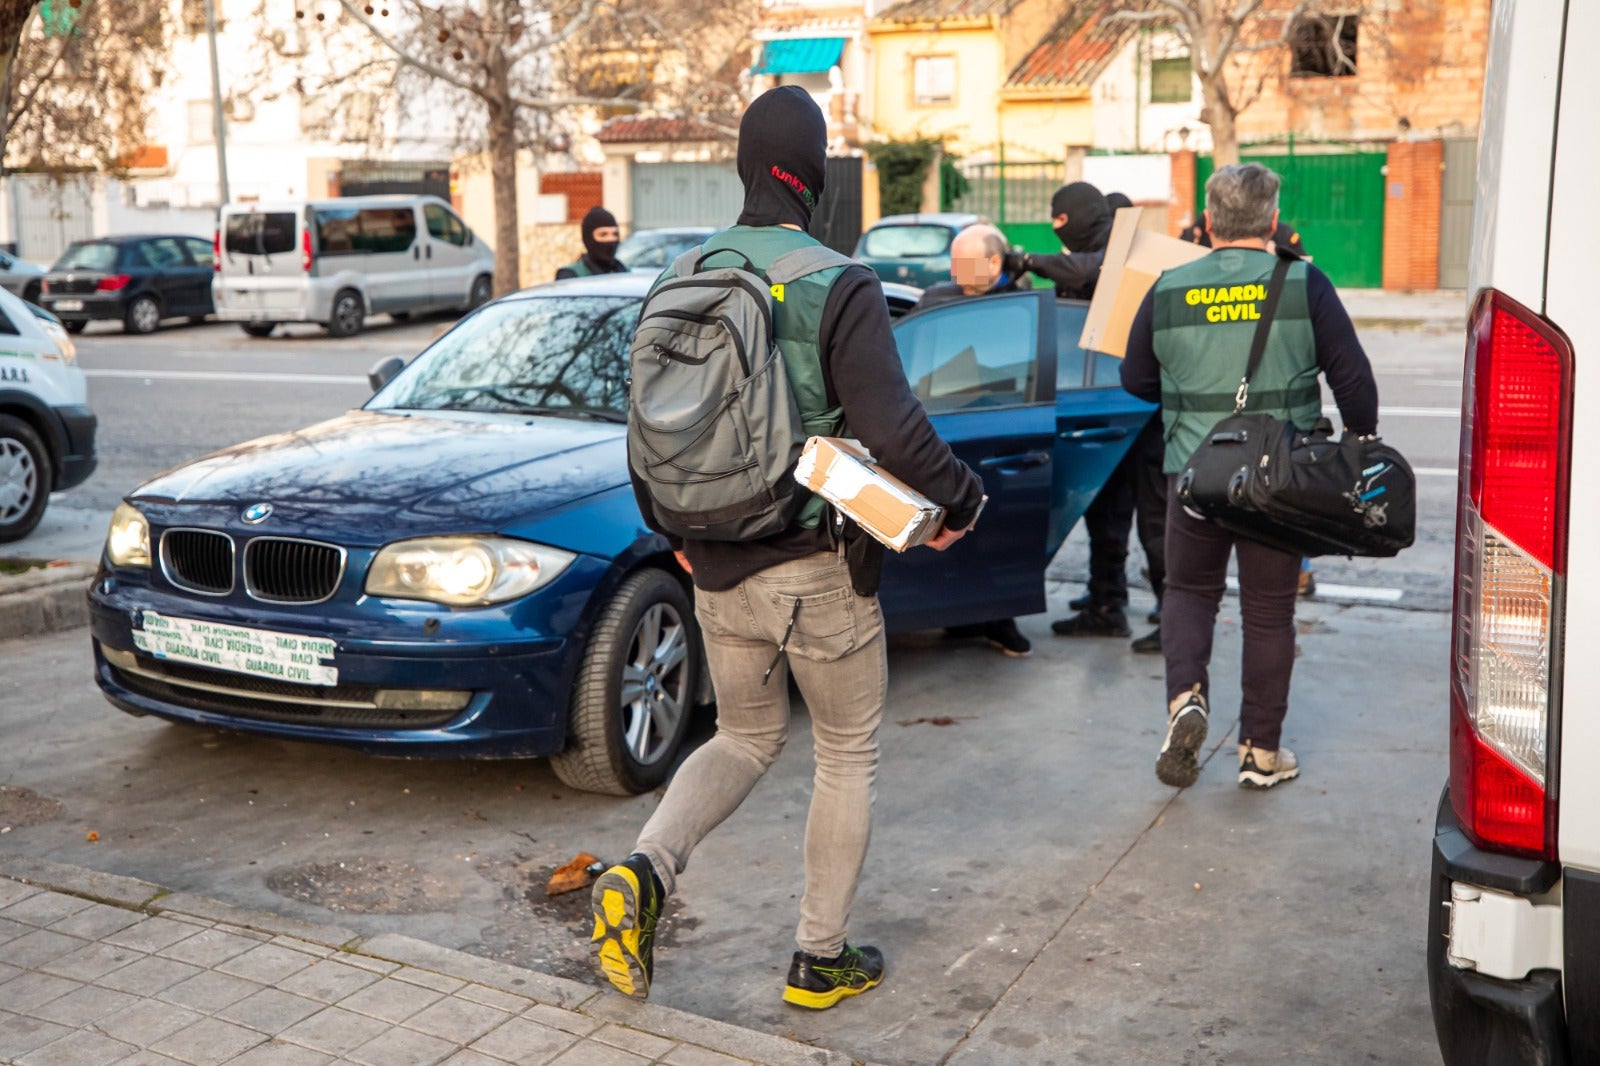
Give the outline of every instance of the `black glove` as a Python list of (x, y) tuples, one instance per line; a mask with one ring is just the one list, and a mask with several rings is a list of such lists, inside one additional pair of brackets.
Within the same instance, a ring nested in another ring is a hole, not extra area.
[(1028, 271), (1028, 255), (1024, 252), (1009, 249), (1003, 256), (1002, 270), (1008, 275), (1015, 278)]

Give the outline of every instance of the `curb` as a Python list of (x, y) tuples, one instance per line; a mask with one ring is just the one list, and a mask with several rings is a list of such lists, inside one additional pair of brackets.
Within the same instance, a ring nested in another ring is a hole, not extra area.
[(95, 575), (95, 568), (78, 564), (45, 568), (14, 575), (0, 575), (0, 641), (45, 634), (87, 626), (90, 620), (87, 591)]
[(171, 913), (222, 923), (464, 980), (580, 1013), (597, 1021), (618, 1024), (770, 1066), (861, 1066), (848, 1055), (655, 1004), (633, 1001), (575, 981), (544, 974), (390, 932), (367, 937), (340, 926), (313, 923), (259, 909), (240, 907), (184, 892), (173, 892), (153, 883), (15, 853), (0, 853), (0, 876), (45, 889), (149, 914)]

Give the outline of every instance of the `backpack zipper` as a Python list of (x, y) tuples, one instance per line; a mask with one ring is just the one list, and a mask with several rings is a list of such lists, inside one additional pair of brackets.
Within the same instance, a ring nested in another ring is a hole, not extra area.
[[(751, 370), (743, 341), (733, 326), (731, 317), (702, 315), (668, 309), (653, 312), (641, 322), (641, 328), (652, 318), (665, 318), (705, 325), (721, 325), (733, 341), (737, 357), (745, 377), (749, 377)], [(696, 360), (684, 357), (680, 360), (694, 365), (702, 365), (706, 359)], [(672, 352), (674, 356), (680, 353)]]

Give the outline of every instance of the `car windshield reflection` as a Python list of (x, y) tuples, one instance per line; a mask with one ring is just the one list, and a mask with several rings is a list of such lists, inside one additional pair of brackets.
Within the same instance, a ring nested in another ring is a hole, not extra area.
[(626, 417), (628, 352), (638, 315), (638, 299), (591, 296), (548, 296), (504, 301), (481, 309), (431, 346), (366, 405), (369, 409), (460, 410), (545, 415), (622, 422)]

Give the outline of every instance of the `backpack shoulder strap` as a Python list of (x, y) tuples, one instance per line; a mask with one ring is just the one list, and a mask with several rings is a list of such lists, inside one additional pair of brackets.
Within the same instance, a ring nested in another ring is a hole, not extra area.
[(699, 261), (702, 256), (703, 245), (698, 245), (681, 254), (675, 259), (672, 272), (675, 277), (685, 277), (690, 276), (696, 272)]
[(832, 268), (852, 265), (856, 261), (824, 245), (819, 244), (794, 250), (778, 256), (768, 267), (764, 274), (771, 285), (787, 284), (815, 273)]

